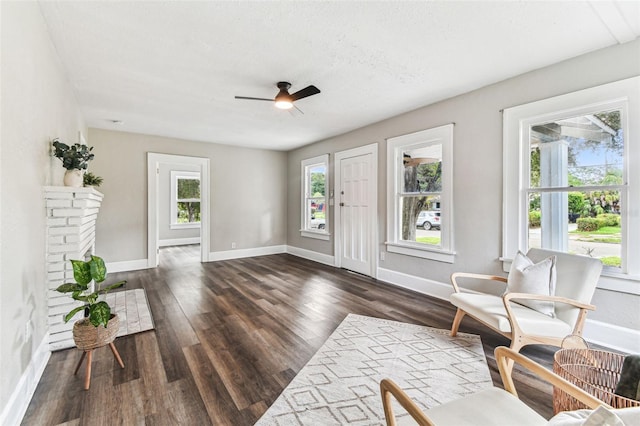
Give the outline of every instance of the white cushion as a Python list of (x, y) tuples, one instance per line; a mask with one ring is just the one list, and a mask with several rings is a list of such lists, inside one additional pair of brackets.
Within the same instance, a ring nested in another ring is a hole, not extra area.
[[(457, 307), (491, 327), (502, 332), (508, 333), (512, 332), (502, 298), (499, 296), (484, 294), (464, 293), (454, 293), (450, 295), (450, 302)], [(543, 336), (549, 336), (562, 338), (572, 333), (572, 327), (568, 324), (558, 318), (553, 318), (532, 309), (516, 304), (510, 304), (520, 327), (524, 333)]]
[[(511, 293), (525, 293), (550, 296), (555, 294), (556, 274), (555, 264), (556, 262), (556, 256), (551, 256), (546, 258), (537, 263), (535, 263), (519, 250), (512, 263), (508, 277), (507, 289), (506, 292)], [(554, 316), (554, 302), (519, 299), (519, 300), (514, 299), (513, 301), (549, 316)]]
[(549, 420), (548, 426), (631, 426), (640, 424), (640, 407), (636, 407), (619, 409), (608, 409), (603, 406), (599, 406), (596, 410), (579, 410), (559, 413)]
[(426, 411), (426, 415), (437, 425), (475, 426), (482, 425), (513, 425), (524, 426), (547, 425), (546, 419), (508, 392), (494, 387), (435, 407)]

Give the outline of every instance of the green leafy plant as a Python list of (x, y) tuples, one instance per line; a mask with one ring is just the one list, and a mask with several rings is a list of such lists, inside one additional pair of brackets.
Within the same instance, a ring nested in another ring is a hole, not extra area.
[[(103, 259), (97, 256), (91, 256), (91, 260), (87, 261), (75, 260), (71, 260), (74, 276), (76, 283), (66, 283), (59, 286), (56, 291), (63, 293), (71, 293), (71, 297), (76, 300), (86, 303), (82, 306), (76, 307), (63, 317), (66, 323), (78, 312), (84, 309), (85, 315), (96, 328), (101, 324), (106, 328), (111, 316), (111, 307), (104, 301), (98, 300), (99, 296), (107, 293), (111, 290), (121, 287), (126, 284), (126, 280), (120, 281), (102, 288), (101, 283), (105, 280), (107, 273), (106, 267)], [(92, 280), (95, 282), (96, 289), (93, 293), (88, 293), (90, 284)]]
[(90, 172), (88, 172), (84, 174), (83, 178), (83, 182), (84, 186), (91, 186), (98, 187), (102, 184), (103, 180), (103, 178), (94, 174)]
[(92, 153), (93, 147), (89, 147), (78, 143), (70, 146), (62, 142), (57, 138), (53, 140), (53, 146), (55, 149), (54, 156), (62, 161), (64, 168), (68, 170), (86, 170), (88, 166), (89, 161), (93, 160), (94, 154)]

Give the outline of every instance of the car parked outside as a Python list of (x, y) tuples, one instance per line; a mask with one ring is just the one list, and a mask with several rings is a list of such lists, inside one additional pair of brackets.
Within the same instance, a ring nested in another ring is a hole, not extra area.
[(310, 225), (311, 229), (325, 230), (325, 219), (323, 218), (315, 218), (315, 216), (310, 220)]
[(421, 211), (418, 217), (416, 222), (416, 226), (428, 230), (434, 228), (440, 229), (440, 211)]

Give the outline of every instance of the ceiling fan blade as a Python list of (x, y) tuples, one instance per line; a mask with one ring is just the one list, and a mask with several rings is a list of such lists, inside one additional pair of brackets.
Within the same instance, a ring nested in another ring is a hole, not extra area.
[(291, 95), (292, 101), (294, 101), (310, 96), (320, 93), (320, 90), (316, 87), (312, 85), (311, 85), (292, 94)]
[(268, 101), (272, 102), (275, 100), (273, 99), (261, 98), (251, 97), (239, 96), (235, 96), (235, 99), (251, 100)]

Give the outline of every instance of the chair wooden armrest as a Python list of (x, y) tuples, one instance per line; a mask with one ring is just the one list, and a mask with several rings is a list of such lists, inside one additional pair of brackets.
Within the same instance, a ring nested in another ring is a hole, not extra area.
[(469, 278), (487, 280), (493, 281), (497, 281), (505, 283), (507, 282), (507, 278), (499, 276), (480, 274), (468, 273), (462, 272), (458, 272), (452, 274), (450, 279), (456, 293), (460, 293), (459, 287), (457, 281), (458, 278)]
[(509, 363), (510, 360), (520, 365), (554, 386), (560, 389), (584, 404), (589, 408), (594, 409), (601, 405), (611, 409), (612, 407), (581, 389), (549, 370), (537, 363), (507, 347), (501, 346), (496, 348), (494, 352), (503, 384), (505, 390), (518, 397), (513, 380)]
[(520, 327), (517, 318), (512, 309), (511, 304), (512, 299), (538, 300), (562, 303), (574, 306), (580, 309), (578, 319), (574, 325), (572, 333), (573, 334), (581, 335), (583, 326), (586, 319), (587, 310), (593, 310), (597, 309), (594, 305), (586, 304), (579, 301), (559, 296), (554, 296), (534, 294), (524, 293), (505, 293), (502, 297), (506, 312), (511, 325), (513, 336), (525, 336)]
[(386, 378), (381, 380), (380, 387), (382, 396), (384, 413), (385, 415), (387, 426), (396, 426), (395, 416), (392, 409), (391, 402), (391, 395), (393, 395), (400, 404), (413, 418), (420, 426), (436, 426), (411, 399), (395, 382)]
[(596, 308), (594, 305), (583, 303), (579, 301), (559, 296), (542, 295), (538, 294), (520, 293), (506, 293), (502, 296), (505, 303), (505, 308), (508, 302), (512, 299), (516, 299), (539, 300), (544, 301), (557, 302), (571, 305), (577, 307), (581, 309), (591, 310), (595, 310)]

